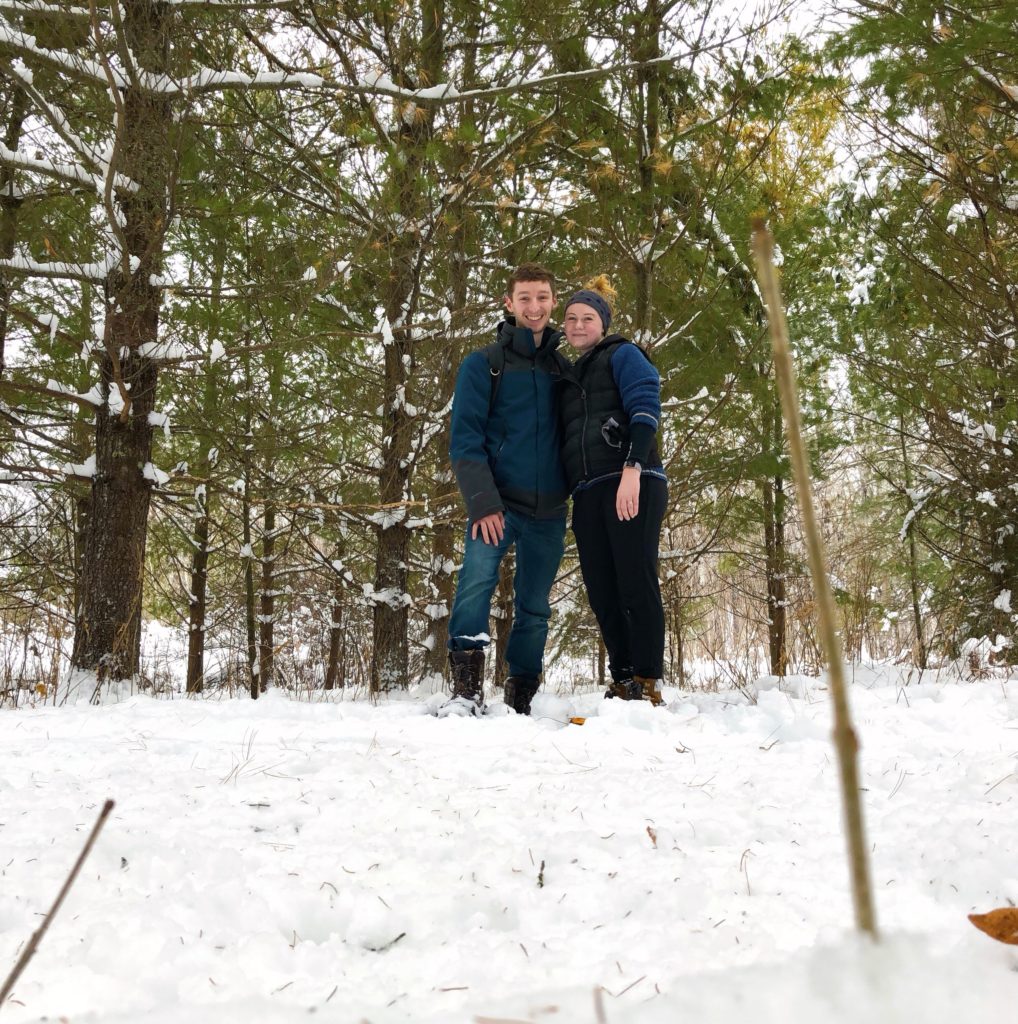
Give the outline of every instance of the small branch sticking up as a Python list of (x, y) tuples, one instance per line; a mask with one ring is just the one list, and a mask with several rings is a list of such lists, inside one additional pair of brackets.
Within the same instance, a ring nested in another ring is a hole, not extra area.
[(774, 241), (762, 218), (756, 218), (753, 224), (753, 249), (759, 281), (770, 323), (775, 374), (783, 411), (794, 477), (807, 545), (810, 569), (817, 603), (821, 640), (827, 663), (834, 710), (834, 743), (838, 758), (857, 928), (877, 939), (877, 932), (858, 779), (858, 740), (851, 722), (841, 649), (836, 627), (835, 605), (826, 566), (826, 559), (814, 508), (808, 461), (802, 434), (798, 395), (778, 277), (773, 257)]
[(67, 877), (55, 901), (38, 929), (34, 932), (14, 967), (5, 980), (0, 993), (0, 1008), (1, 1010), (14, 986), (36, 951), (49, 926), (63, 902), (74, 882), (115, 804), (113, 800), (107, 800), (104, 805), (94, 826), (80, 854)]

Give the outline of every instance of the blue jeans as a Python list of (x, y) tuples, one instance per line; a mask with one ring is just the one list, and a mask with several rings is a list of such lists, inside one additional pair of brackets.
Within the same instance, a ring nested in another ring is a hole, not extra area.
[(548, 597), (564, 551), (566, 518), (536, 519), (507, 510), (503, 539), (496, 545), (487, 544), (479, 537), (472, 540), (468, 523), (463, 561), (449, 623), (449, 650), (484, 649), (490, 642), (488, 635), (491, 599), (498, 582), (500, 562), (512, 544), (516, 543), (516, 567), (514, 579), (514, 618), (506, 652), (509, 675), (539, 676), (543, 667), (543, 656), (551, 609)]

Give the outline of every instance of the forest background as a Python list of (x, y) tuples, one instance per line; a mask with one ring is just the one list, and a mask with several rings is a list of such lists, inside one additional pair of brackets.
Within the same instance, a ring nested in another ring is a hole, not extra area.
[[(167, 667), (141, 663), (142, 624), (164, 623), (187, 643), (186, 690), (258, 693), (273, 684), (301, 693), (363, 685), (376, 694), (440, 680), (464, 516), (446, 456), (452, 385), (460, 358), (491, 339), (509, 269), (529, 258), (546, 263), (567, 290), (604, 271), (620, 289), (618, 329), (648, 347), (663, 379), (662, 445), (671, 487), (660, 564), (668, 628), (668, 683), (737, 686), (761, 672), (817, 671), (821, 660), (763, 313), (749, 251), (750, 218), (765, 214), (777, 240), (819, 500), (848, 655), (904, 661), (920, 669), (965, 657), (972, 671), (1013, 660), (1018, 576), (1015, 340), (1018, 335), (1018, 44), (1010, 4), (859, 0), (837, 4), (558, 0), (123, 1), (114, 4), (0, 0), (0, 633), (5, 641), (0, 700), (53, 699), (68, 678), (170, 687)], [(604, 677), (604, 658), (571, 547), (555, 590), (549, 664), (585, 679)], [(510, 560), (497, 593), (496, 646), (501, 651), (512, 615)]]

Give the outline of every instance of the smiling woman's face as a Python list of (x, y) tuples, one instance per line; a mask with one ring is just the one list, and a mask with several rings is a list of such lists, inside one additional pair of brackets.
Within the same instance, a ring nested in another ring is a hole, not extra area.
[(512, 293), (505, 298), (505, 305), (508, 312), (515, 316), (517, 324), (532, 329), (536, 340), (540, 343), (540, 334), (549, 323), (556, 301), (554, 291), (549, 283), (541, 281), (523, 281), (515, 283)]
[(563, 327), (567, 341), (573, 347), (582, 352), (592, 347), (600, 341), (604, 334), (601, 316), (593, 307), (579, 302), (573, 302), (566, 309)]

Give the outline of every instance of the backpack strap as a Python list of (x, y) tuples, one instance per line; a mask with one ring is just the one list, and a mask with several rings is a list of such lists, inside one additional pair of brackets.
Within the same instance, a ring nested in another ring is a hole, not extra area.
[(485, 347), (484, 351), (489, 365), (490, 381), (490, 390), (488, 412), (489, 418), (492, 413), (504, 370), (506, 361), (505, 345), (497, 341)]
[(655, 365), (649, 352), (641, 345), (626, 338), (622, 338), (605, 346), (603, 352), (608, 353), (609, 360), (615, 353), (622, 345), (631, 345), (638, 350), (651, 365)]

